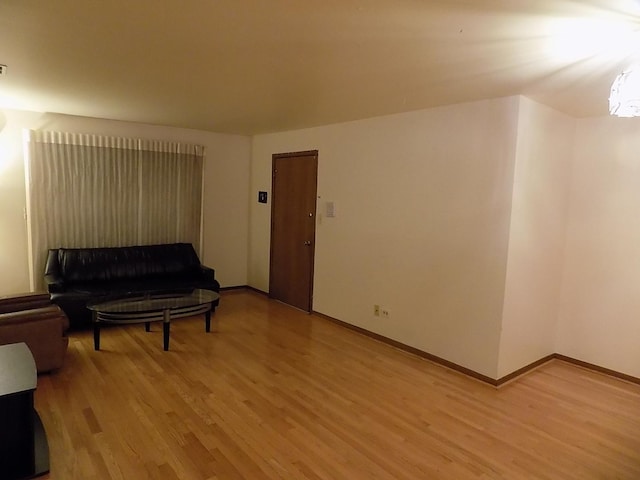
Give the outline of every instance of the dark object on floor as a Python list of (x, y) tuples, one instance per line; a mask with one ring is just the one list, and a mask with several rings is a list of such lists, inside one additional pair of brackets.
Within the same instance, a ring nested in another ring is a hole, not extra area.
[(61, 307), (69, 318), (72, 329), (91, 327), (91, 312), (85, 307), (89, 303), (96, 303), (116, 298), (181, 291), (197, 288), (211, 290), (218, 292), (220, 287), (213, 269), (202, 265), (192, 245), (187, 243), (107, 248), (62, 248), (49, 250), (45, 271), (45, 280), (53, 302)]
[(34, 393), (37, 384), (36, 367), (33, 356), (26, 344), (24, 342), (0, 346), (0, 365), (12, 367), (0, 370), (0, 471), (3, 479), (12, 480), (31, 478), (45, 474), (49, 471), (49, 456), (46, 436), (38, 414), (34, 408)]

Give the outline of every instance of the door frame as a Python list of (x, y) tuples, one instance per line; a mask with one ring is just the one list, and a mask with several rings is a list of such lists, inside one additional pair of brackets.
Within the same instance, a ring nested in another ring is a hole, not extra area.
[(272, 154), (272, 162), (271, 209), (270, 232), (270, 248), (269, 271), (269, 297), (273, 298), (272, 293), (273, 272), (274, 270), (273, 265), (274, 255), (273, 256), (274, 247), (273, 236), (276, 201), (276, 194), (275, 183), (276, 179), (275, 170), (276, 159), (295, 157), (315, 157), (316, 167), (316, 182), (314, 196), (314, 212), (313, 210), (314, 221), (311, 258), (308, 299), (308, 309), (303, 310), (311, 314), (313, 308), (313, 296), (314, 282), (315, 260), (315, 241), (317, 226), (317, 182), (318, 156), (318, 150), (306, 150), (301, 151)]

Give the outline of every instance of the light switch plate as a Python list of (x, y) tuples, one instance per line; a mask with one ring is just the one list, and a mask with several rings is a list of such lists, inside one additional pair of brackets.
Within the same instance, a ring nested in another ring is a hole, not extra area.
[(327, 202), (326, 203), (326, 217), (330, 218), (335, 217), (335, 204), (333, 201), (329, 201)]

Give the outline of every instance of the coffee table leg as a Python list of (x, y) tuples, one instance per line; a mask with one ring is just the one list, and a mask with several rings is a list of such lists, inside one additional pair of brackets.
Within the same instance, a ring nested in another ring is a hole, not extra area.
[(207, 333), (210, 332), (211, 324), (211, 310), (210, 310), (205, 313), (205, 330)]
[(100, 325), (98, 320), (94, 318), (94, 348), (97, 352), (100, 348)]
[(93, 318), (93, 348), (97, 350), (100, 350), (100, 321), (98, 318), (98, 312), (94, 311), (93, 311), (91, 315)]
[(170, 326), (170, 309), (165, 309), (163, 313), (163, 335), (164, 347), (164, 351), (169, 351)]
[(150, 332), (150, 322), (145, 322), (145, 330), (146, 332)]

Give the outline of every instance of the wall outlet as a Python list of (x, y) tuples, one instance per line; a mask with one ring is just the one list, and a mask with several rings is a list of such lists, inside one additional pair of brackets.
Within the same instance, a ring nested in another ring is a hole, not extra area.
[(374, 317), (375, 316), (380, 316), (380, 306), (378, 305), (374, 305), (373, 310)]
[(390, 318), (390, 312), (387, 308), (383, 307), (382, 307), (380, 311), (383, 318)]

